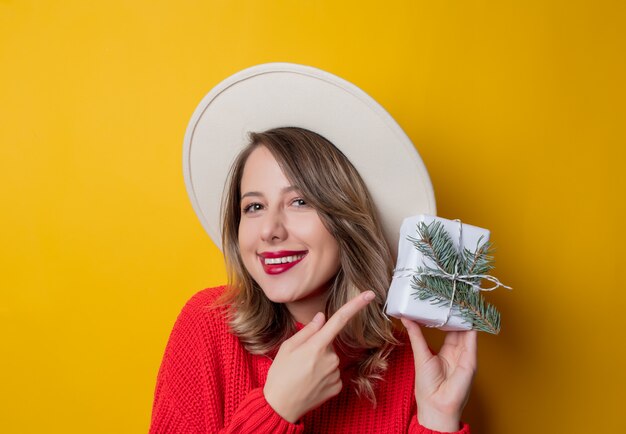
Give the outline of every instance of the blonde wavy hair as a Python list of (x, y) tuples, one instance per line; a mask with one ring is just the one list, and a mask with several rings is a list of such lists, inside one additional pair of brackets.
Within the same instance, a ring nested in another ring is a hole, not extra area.
[(381, 227), (374, 204), (360, 175), (344, 154), (325, 138), (309, 130), (293, 127), (286, 127), (250, 134), (250, 142), (233, 163), (225, 189), (221, 212), (222, 216), (222, 241), (229, 285), (219, 301), (228, 307), (228, 319), (231, 329), (251, 354), (272, 355), (282, 343), (296, 331), (294, 321), (284, 305), (270, 301), (243, 265), (239, 249), (238, 230), (241, 216), (240, 185), (245, 164), (252, 151), (259, 146), (265, 146), (275, 158), (286, 176), (307, 202), (317, 211), (322, 222), (339, 244), (341, 266), (327, 293), (325, 316), (330, 317), (349, 300), (365, 290), (373, 290), (377, 298), (352, 319), (338, 336), (335, 345), (349, 357), (356, 366), (356, 374), (352, 380), (357, 393), (376, 404), (375, 385), (387, 368), (387, 359), (392, 348), (397, 342), (393, 334), (393, 324), (383, 315), (383, 305), (391, 279), (393, 267), (392, 258)]

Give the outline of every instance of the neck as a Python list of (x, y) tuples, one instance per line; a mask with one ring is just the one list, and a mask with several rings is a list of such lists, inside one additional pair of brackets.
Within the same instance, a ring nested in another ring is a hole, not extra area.
[(312, 295), (304, 299), (293, 302), (286, 303), (286, 306), (293, 318), (298, 322), (304, 324), (308, 324), (318, 312), (325, 312), (326, 298), (326, 291), (320, 291), (320, 292)]

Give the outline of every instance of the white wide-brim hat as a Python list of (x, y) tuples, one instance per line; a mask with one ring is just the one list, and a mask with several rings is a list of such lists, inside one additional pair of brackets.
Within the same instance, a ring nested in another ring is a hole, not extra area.
[(412, 142), (386, 110), (362, 90), (345, 80), (317, 68), (289, 63), (270, 63), (250, 67), (227, 78), (212, 89), (198, 105), (188, 125), (184, 139), (183, 166), (186, 187), (194, 209), (202, 225), (216, 245), (221, 249), (220, 205), (229, 170), (236, 156), (249, 142), (248, 132), (259, 132), (278, 127), (301, 127), (320, 134), (331, 142), (344, 153), (363, 178), (378, 210), (385, 236), (395, 257), (401, 223), (404, 218), (418, 214), (436, 215), (435, 197), (428, 172)]

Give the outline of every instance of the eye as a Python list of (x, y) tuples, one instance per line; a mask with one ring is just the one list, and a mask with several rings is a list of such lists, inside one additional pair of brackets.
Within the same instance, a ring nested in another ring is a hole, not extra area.
[(243, 208), (243, 213), (245, 214), (254, 213), (262, 209), (263, 207), (260, 203), (254, 202), (247, 205)]
[(294, 205), (296, 207), (303, 207), (308, 206), (307, 202), (303, 199), (301, 198), (297, 198), (293, 200), (292, 201), (292, 205)]

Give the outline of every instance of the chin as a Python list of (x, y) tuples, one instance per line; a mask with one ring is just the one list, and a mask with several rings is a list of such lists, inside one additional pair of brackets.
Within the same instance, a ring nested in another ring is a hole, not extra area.
[(281, 303), (281, 304), (293, 302), (298, 300), (299, 298), (293, 291), (293, 286), (286, 288), (282, 288), (274, 286), (268, 290), (268, 286), (262, 284), (258, 284), (267, 298), (271, 301), (275, 303)]
[(278, 296), (270, 294), (266, 292), (264, 292), (267, 299), (268, 299), (272, 302), (278, 304), (285, 304), (294, 302), (295, 300), (292, 299), (288, 297), (282, 296)]

